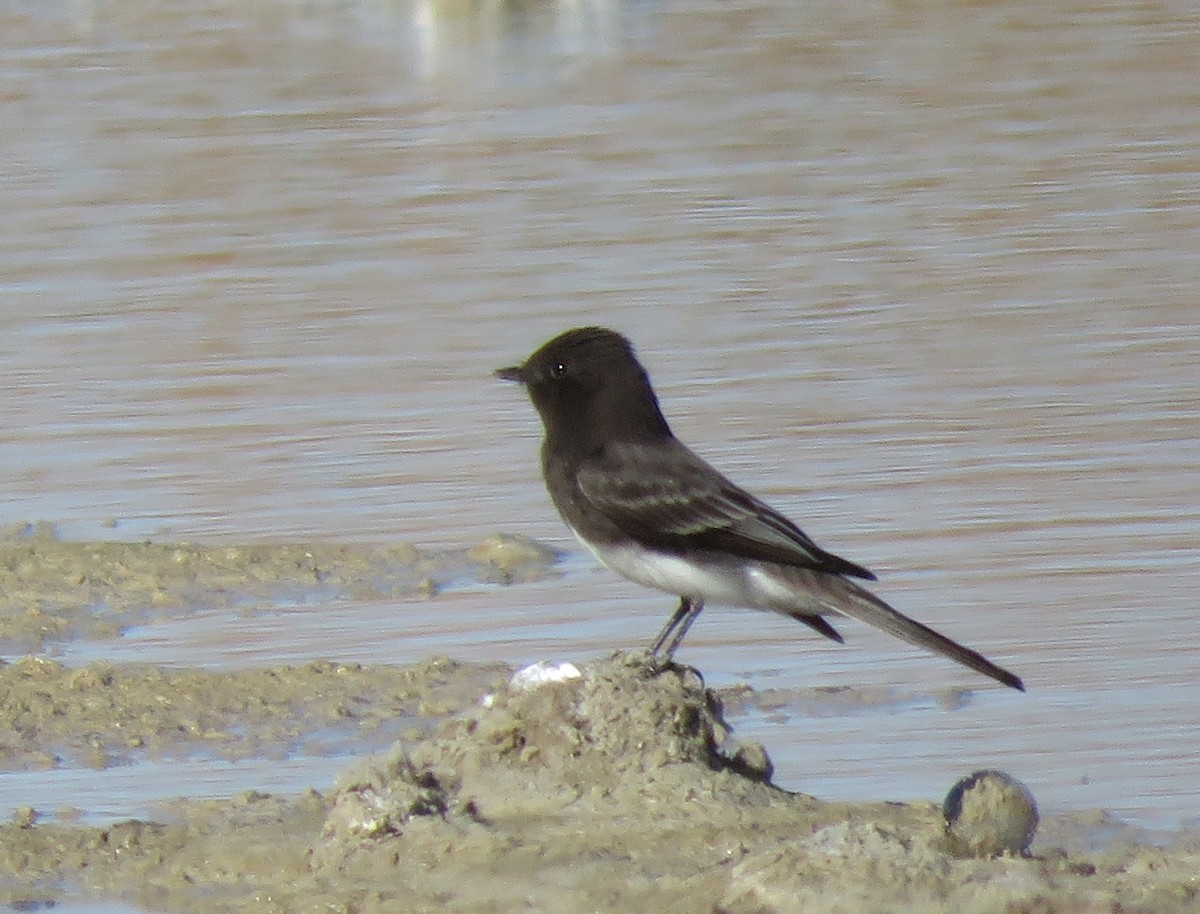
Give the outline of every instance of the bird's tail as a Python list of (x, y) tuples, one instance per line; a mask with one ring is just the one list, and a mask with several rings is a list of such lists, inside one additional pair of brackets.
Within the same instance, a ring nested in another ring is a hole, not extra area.
[(867, 623), (914, 645), (942, 655), (1014, 689), (1025, 691), (1020, 678), (995, 664), (979, 653), (961, 645), (930, 628), (902, 614), (867, 590), (853, 582), (840, 577), (824, 576), (825, 591), (820, 600), (822, 606), (829, 611)]

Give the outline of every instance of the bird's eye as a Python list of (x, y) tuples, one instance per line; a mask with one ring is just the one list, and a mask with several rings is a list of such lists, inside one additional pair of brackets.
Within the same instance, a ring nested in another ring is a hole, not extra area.
[(559, 379), (563, 377), (567, 374), (567, 365), (562, 362), (555, 362), (550, 367), (549, 373), (551, 378), (555, 379)]

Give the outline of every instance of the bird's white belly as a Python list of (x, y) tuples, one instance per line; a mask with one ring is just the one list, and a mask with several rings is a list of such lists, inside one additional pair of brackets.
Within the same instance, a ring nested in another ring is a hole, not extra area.
[(679, 556), (621, 546), (597, 548), (589, 547), (597, 559), (613, 571), (634, 582), (678, 596), (684, 596), (709, 603), (785, 612), (805, 611), (822, 612), (824, 608), (788, 578), (788, 569), (768, 563), (762, 563), (709, 553), (702, 562)]

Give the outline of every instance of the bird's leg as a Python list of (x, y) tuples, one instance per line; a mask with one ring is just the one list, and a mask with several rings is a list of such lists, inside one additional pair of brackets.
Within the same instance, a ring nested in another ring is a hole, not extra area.
[(650, 653), (652, 659), (665, 665), (670, 663), (675, 652), (680, 645), (690, 627), (703, 609), (703, 602), (685, 596), (680, 598), (680, 604), (657, 637), (651, 648)]

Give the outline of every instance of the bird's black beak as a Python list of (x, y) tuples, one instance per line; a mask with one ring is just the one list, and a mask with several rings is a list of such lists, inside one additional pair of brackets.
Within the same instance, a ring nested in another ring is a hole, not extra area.
[(522, 366), (511, 366), (509, 367), (501, 368), (494, 371), (494, 376), (501, 379), (525, 384), (526, 376)]

